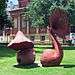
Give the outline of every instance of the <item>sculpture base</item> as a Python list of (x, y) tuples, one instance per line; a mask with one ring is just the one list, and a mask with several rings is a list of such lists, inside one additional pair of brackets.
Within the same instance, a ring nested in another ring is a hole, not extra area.
[(25, 50), (19, 50), (17, 53), (17, 61), (19, 65), (29, 65), (34, 63), (35, 59), (35, 51), (32, 49), (29, 49)]
[(62, 61), (63, 53), (59, 54), (56, 53), (48, 50), (47, 50), (43, 52), (41, 56), (41, 60), (40, 60), (43, 67), (56, 66), (60, 65), (61, 61)]

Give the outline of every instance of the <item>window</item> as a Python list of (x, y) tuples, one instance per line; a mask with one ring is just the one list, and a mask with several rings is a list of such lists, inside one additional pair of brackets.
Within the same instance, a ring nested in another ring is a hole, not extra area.
[(71, 27), (71, 33), (75, 33), (75, 26), (71, 26), (70, 29)]
[(34, 41), (35, 37), (36, 36), (30, 36), (30, 40)]
[(41, 36), (41, 41), (45, 41), (45, 36)]
[(3, 39), (4, 38), (1, 38), (1, 42)]

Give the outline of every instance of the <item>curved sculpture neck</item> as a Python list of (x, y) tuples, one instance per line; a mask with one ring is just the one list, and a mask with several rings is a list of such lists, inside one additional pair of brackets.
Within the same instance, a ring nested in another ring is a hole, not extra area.
[(49, 38), (51, 38), (54, 48), (56, 52), (61, 53), (63, 52), (62, 49), (61, 45), (57, 39), (54, 33), (52, 32), (50, 33), (49, 34)]

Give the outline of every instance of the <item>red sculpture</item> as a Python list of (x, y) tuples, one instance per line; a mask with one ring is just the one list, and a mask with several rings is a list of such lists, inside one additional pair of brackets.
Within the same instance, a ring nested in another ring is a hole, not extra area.
[(52, 14), (49, 19), (50, 19), (50, 24), (48, 29), (49, 33), (49, 38), (51, 38), (53, 46), (54, 49), (52, 50), (49, 49), (44, 51), (41, 56), (41, 61), (40, 59), (42, 66), (56, 66), (60, 65), (61, 62), (63, 57), (63, 50), (61, 46), (61, 45), (57, 39), (57, 35), (60, 37), (64, 37), (68, 32), (68, 27), (69, 29), (68, 24), (68, 20), (67, 13), (63, 10), (59, 8), (55, 8), (57, 9), (54, 9)]
[(50, 32), (49, 35), (50, 39), (51, 38), (54, 48), (55, 49), (51, 50), (49, 49), (44, 51), (41, 56), (41, 62), (42, 66), (54, 66), (59, 65), (62, 59), (63, 55), (63, 51), (61, 46), (56, 37), (54, 33)]
[(17, 51), (17, 61), (19, 64), (20, 65), (30, 65), (34, 63), (35, 59), (35, 52), (33, 48), (32, 49), (28, 49), (22, 50)]
[(55, 34), (58, 36), (62, 38), (64, 38), (65, 35), (69, 33), (69, 21), (67, 12), (59, 8), (55, 8), (52, 13), (50, 17), (49, 18), (50, 25), (48, 26), (53, 28), (52, 29), (52, 30), (54, 33)]
[(34, 46), (33, 42), (24, 36), (24, 34), (20, 31), (18, 31), (14, 39), (14, 40), (11, 41), (8, 45), (8, 47), (13, 49), (17, 51), (17, 60), (18, 64), (22, 65), (33, 64), (35, 60), (35, 52), (33, 48)]

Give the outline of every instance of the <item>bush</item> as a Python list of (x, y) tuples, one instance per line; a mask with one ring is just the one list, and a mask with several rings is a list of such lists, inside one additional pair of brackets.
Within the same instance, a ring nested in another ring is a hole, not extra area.
[(70, 46), (72, 46), (72, 40), (68, 40), (68, 41), (65, 42)]

